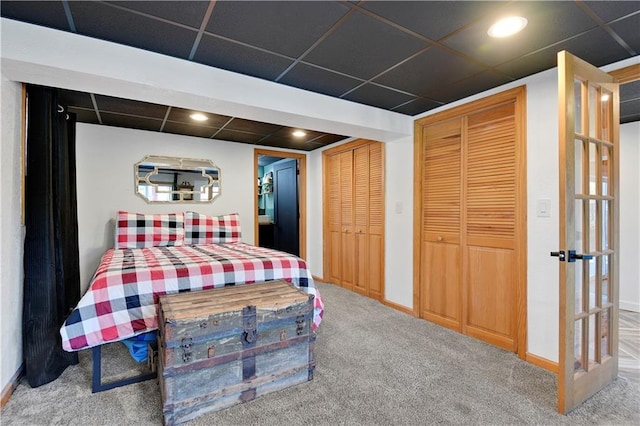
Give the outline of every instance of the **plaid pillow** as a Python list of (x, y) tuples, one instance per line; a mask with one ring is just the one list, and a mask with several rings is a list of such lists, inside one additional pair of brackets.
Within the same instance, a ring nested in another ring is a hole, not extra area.
[(117, 249), (168, 246), (181, 246), (184, 242), (184, 213), (158, 214), (145, 214), (131, 213), (124, 211), (118, 211), (116, 224), (115, 239), (115, 248)]
[(188, 211), (185, 214), (185, 244), (190, 245), (201, 244), (226, 243), (241, 242), (241, 232), (239, 214), (235, 213), (215, 217)]

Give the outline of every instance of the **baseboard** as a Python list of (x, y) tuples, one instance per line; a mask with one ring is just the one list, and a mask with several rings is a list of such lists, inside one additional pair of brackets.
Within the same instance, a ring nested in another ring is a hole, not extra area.
[(619, 301), (619, 309), (624, 310), (635, 312), (640, 312), (640, 303), (627, 301), (621, 301), (623, 300)]
[(547, 359), (527, 352), (525, 356), (525, 361), (537, 366), (554, 373), (558, 374), (559, 370), (559, 366), (557, 362), (554, 362)]
[(5, 406), (11, 397), (13, 392), (18, 385), (19, 381), (22, 377), (24, 364), (21, 364), (20, 366), (3, 390), (0, 396), (0, 408)]
[(404, 306), (390, 301), (386, 299), (381, 299), (381, 303), (396, 310), (400, 311), (412, 316), (415, 316), (413, 310), (413, 309)]
[(325, 280), (324, 282), (323, 278), (315, 276), (312, 276), (312, 279), (316, 282), (320, 282), (325, 283)]

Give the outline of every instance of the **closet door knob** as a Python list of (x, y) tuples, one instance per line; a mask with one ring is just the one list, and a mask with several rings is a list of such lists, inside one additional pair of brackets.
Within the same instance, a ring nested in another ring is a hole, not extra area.
[(443, 242), (443, 237), (442, 236), (438, 236), (437, 239), (437, 241), (441, 242), (442, 240)]

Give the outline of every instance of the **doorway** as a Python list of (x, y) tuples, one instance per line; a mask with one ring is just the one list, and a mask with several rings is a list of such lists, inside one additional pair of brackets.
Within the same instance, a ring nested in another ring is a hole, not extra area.
[(254, 233), (257, 246), (273, 248), (305, 258), (306, 254), (306, 155), (289, 152), (255, 149), (254, 156), (255, 208), (255, 224)]

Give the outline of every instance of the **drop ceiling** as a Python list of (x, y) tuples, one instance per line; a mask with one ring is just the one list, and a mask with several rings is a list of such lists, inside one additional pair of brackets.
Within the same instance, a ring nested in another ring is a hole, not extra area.
[[(1, 1), (0, 13), (4, 17), (118, 43), (306, 90), (413, 116), (474, 94), (556, 66), (556, 51), (567, 50), (598, 67), (636, 56), (640, 51), (640, 1), (354, 1), (90, 1)], [(311, 150), (351, 136), (321, 133), (308, 129), (303, 139), (291, 137), (292, 128), (270, 123), (262, 123), (231, 116), (208, 114), (210, 120), (198, 125), (189, 118), (190, 110), (94, 94), (61, 90), (60, 97), (78, 117), (78, 121), (196, 136), (269, 146)], [(497, 18), (506, 15), (517, 15), (526, 17), (529, 25), (520, 33), (508, 39), (491, 39), (486, 30)], [(621, 91), (621, 122), (640, 121), (640, 82), (623, 85)]]

